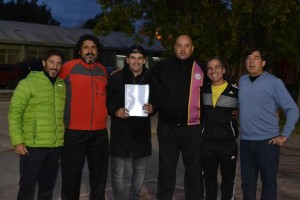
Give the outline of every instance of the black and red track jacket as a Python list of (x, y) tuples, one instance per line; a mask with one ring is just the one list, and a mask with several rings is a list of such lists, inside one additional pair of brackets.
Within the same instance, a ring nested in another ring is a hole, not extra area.
[(66, 100), (65, 112), (64, 117), (65, 128), (75, 130), (98, 130), (106, 128), (107, 115), (106, 100), (106, 93), (107, 75), (105, 67), (100, 64), (101, 63), (96, 62), (92, 64), (86, 64), (83, 60), (79, 59), (75, 59), (65, 63), (61, 69), (59, 77), (65, 81), (67, 89)]

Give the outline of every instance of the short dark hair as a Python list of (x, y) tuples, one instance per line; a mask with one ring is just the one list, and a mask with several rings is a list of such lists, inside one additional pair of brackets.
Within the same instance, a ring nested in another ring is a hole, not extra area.
[(214, 57), (209, 58), (206, 63), (206, 68), (209, 66), (207, 66), (210, 61), (214, 60), (218, 60), (221, 64), (222, 68), (225, 68), (225, 65), (222, 59), (218, 56), (214, 56)]
[(49, 59), (49, 57), (53, 56), (54, 55), (61, 57), (62, 60), (64, 60), (64, 56), (61, 51), (54, 49), (49, 49), (46, 53), (45, 57), (44, 58), (45, 61)]
[(97, 37), (91, 34), (85, 34), (81, 36), (77, 42), (75, 46), (74, 53), (74, 58), (79, 58), (80, 56), (79, 52), (81, 48), (84, 41), (89, 40), (93, 41), (95, 44), (97, 48), (99, 54), (102, 48), (102, 45)]
[(263, 49), (256, 47), (252, 47), (254, 48), (250, 48), (246, 54), (245, 58), (246, 57), (249, 56), (251, 54), (256, 51), (258, 51), (260, 54), (261, 59), (264, 61), (268, 60), (267, 59), (267, 56), (265, 51)]
[(247, 57), (251, 54), (256, 51), (258, 51), (263, 62), (264, 61), (266, 62), (264, 67), (263, 68), (264, 71), (268, 71), (270, 70), (272, 66), (271, 67), (271, 63), (268, 57), (266, 52), (262, 49), (258, 47), (252, 47), (254, 48), (250, 48), (246, 54), (245, 59), (247, 59)]

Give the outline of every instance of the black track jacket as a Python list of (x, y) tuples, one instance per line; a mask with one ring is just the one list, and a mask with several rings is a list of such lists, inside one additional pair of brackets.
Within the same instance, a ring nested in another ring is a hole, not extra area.
[(161, 61), (155, 66), (151, 69), (154, 73), (157, 78), (160, 85), (160, 91), (161, 89), (159, 100), (159, 120), (169, 125), (173, 126), (180, 126), (195, 125), (200, 124), (200, 89), (206, 79), (205, 77), (205, 72), (204, 65), (198, 61), (195, 60), (195, 58), (191, 57), (185, 60), (181, 60), (176, 57), (171, 57), (173, 58), (168, 58)]
[(202, 94), (202, 117), (201, 126), (202, 138), (206, 140), (219, 140), (234, 139), (238, 137), (238, 125), (237, 120), (233, 118), (232, 112), (238, 109), (238, 89), (235, 85), (228, 83), (228, 85), (218, 99), (215, 107), (213, 107), (212, 102), (212, 93), (211, 84), (209, 83), (203, 87), (201, 92)]

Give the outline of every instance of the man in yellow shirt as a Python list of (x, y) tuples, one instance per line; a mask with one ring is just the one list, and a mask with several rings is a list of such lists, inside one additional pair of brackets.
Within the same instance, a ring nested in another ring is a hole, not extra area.
[(206, 200), (217, 200), (218, 187), (217, 176), (219, 166), (222, 176), (221, 190), (222, 196), (222, 200), (231, 200), (233, 196), (233, 192), (235, 175), (238, 152), (237, 144), (238, 130), (238, 124), (233, 114), (238, 108), (238, 88), (224, 79), (225, 67), (220, 58), (215, 57), (207, 61), (207, 74), (211, 82), (204, 86), (201, 91), (202, 95), (202, 120), (201, 124), (202, 140), (202, 152), (204, 176), (205, 180), (206, 196)]

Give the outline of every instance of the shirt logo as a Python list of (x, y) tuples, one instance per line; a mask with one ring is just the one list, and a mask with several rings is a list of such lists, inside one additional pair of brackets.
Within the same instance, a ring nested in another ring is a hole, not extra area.
[(233, 94), (233, 91), (229, 91), (229, 94)]
[(201, 74), (200, 73), (196, 73), (194, 76), (195, 79), (197, 80), (201, 80), (202, 78)]
[(236, 84), (232, 84), (233, 87), (239, 89), (237, 85)]

